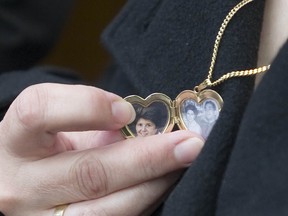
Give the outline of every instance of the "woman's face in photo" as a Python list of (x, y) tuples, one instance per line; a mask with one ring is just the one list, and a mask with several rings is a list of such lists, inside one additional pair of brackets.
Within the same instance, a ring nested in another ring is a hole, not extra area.
[(191, 122), (194, 121), (195, 117), (195, 115), (194, 111), (190, 109), (190, 110), (187, 111), (186, 116), (187, 120)]
[(138, 136), (142, 136), (142, 137), (154, 135), (157, 133), (157, 129), (155, 124), (151, 121), (146, 119), (140, 118), (137, 123), (136, 126), (136, 131)]

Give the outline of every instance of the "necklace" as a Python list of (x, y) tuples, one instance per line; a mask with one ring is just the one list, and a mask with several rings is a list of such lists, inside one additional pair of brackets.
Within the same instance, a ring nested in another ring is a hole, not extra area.
[(135, 95), (131, 95), (124, 98), (124, 99), (132, 104), (136, 112), (136, 118), (134, 122), (121, 129), (122, 132), (126, 138), (141, 136), (147, 136), (162, 133), (170, 132), (176, 123), (181, 130), (189, 130), (194, 132), (201, 136), (206, 140), (215, 123), (224, 104), (222, 97), (215, 91), (210, 88), (213, 87), (225, 81), (230, 78), (255, 75), (269, 70), (270, 65), (259, 67), (254, 69), (234, 71), (224, 74), (213, 82), (212, 79), (214, 69), (221, 40), (228, 24), (235, 14), (244, 6), (253, 1), (254, 0), (242, 0), (229, 12), (222, 23), (215, 40), (210, 67), (206, 79), (192, 90), (184, 90), (177, 96), (175, 100), (171, 100), (168, 96), (162, 93), (154, 93), (143, 99), (142, 97)]

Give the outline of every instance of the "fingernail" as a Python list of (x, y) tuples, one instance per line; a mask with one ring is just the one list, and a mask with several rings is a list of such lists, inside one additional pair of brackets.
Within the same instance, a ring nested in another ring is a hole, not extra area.
[(124, 100), (117, 100), (112, 103), (112, 114), (119, 123), (128, 124), (132, 123), (134, 121), (136, 114), (134, 109), (132, 105), (128, 102)]
[(194, 161), (200, 152), (204, 144), (204, 143), (201, 139), (197, 138), (190, 138), (180, 143), (175, 147), (174, 152), (176, 159), (180, 162), (186, 165), (188, 165), (193, 161)]

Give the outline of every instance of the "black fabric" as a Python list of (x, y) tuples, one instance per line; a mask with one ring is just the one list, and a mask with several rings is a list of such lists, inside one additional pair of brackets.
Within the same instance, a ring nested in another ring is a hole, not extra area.
[(288, 137), (287, 128), (288, 116), (287, 112), (288, 108), (288, 100), (287, 102), (288, 88), (287, 82), (288, 76), (288, 44), (287, 42), (273, 63), (271, 69), (265, 76), (252, 98), (248, 106), (241, 125), (234, 149), (233, 150), (223, 182), (218, 201), (218, 210), (217, 215), (222, 216), (238, 216), (242, 215), (249, 216), (255, 216), (288, 215), (288, 189), (287, 185), (288, 177), (288, 172), (287, 168), (288, 160), (288, 148), (287, 143)]
[(47, 54), (47, 53), (53, 46), (61, 31), (73, 4), (74, 0), (60, 0), (62, 1), (54, 0), (27, 0), (23, 1), (17, 0), (1, 0), (0, 5), (0, 73), (15, 70), (23, 70), (31, 67)]
[[(191, 1), (180, 0), (176, 1), (170, 0), (153, 0), (149, 1), (141, 0), (128, 1), (126, 6), (115, 20), (107, 29), (103, 35), (103, 39), (106, 46), (110, 51), (114, 58), (117, 66), (115, 72), (117, 79), (121, 76), (125, 82), (129, 81), (131, 86), (139, 92), (133, 92), (145, 96), (153, 92), (162, 92), (167, 94), (173, 98), (181, 91), (185, 89), (190, 89), (205, 79), (210, 65), (212, 51), (216, 35), (224, 18), (227, 14), (239, 1), (237, 0), (223, 1), (219, 0)], [(242, 68), (255, 67), (262, 14), (263, 1), (258, 0), (239, 12), (231, 22), (225, 33), (220, 50), (218, 59), (215, 70), (215, 77), (218, 77), (225, 72)], [(108, 89), (124, 95), (118, 91), (119, 87), (123, 83), (120, 78), (118, 85), (108, 86)], [(109, 84), (114, 78), (111, 74)], [(235, 82), (242, 82), (242, 79)]]

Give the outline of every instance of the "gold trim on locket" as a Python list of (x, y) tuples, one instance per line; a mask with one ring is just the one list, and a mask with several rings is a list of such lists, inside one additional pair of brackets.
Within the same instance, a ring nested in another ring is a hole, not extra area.
[[(132, 95), (128, 96), (124, 99), (130, 103), (135, 106), (140, 106), (146, 108), (153, 104), (153, 103), (158, 102), (162, 103), (165, 105), (167, 112), (167, 121), (165, 125), (161, 131), (161, 133), (166, 133), (171, 132), (175, 124), (176, 123), (181, 130), (187, 130), (184, 120), (182, 116), (182, 109), (183, 105), (187, 100), (191, 100), (195, 102), (199, 105), (201, 105), (207, 100), (212, 100), (217, 103), (218, 112), (220, 112), (223, 106), (223, 100), (219, 94), (212, 90), (208, 89), (200, 92), (196, 92), (191, 90), (186, 90), (182, 92), (178, 95), (174, 101), (173, 101), (166, 95), (162, 93), (154, 93), (145, 98), (145, 99), (137, 95)], [(131, 128), (132, 125), (136, 125), (132, 123), (132, 124), (127, 125), (121, 129), (122, 132), (126, 138), (136, 137), (136, 131), (135, 134)]]

